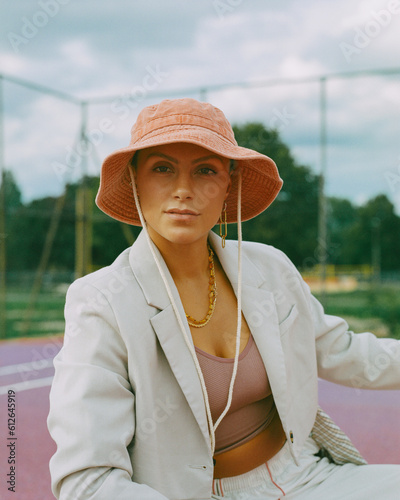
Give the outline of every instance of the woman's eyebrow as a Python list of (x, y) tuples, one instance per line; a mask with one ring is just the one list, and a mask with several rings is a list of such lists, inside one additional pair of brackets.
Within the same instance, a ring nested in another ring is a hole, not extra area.
[(167, 160), (173, 163), (177, 164), (179, 163), (177, 159), (174, 158), (162, 153), (155, 152), (149, 154), (146, 159), (148, 159), (152, 157), (157, 156)]
[(223, 159), (220, 156), (212, 154), (213, 155), (208, 155), (204, 157), (200, 158), (197, 159), (192, 161), (193, 164), (196, 164), (201, 162), (206, 161), (210, 159), (217, 159), (222, 163), (223, 163)]

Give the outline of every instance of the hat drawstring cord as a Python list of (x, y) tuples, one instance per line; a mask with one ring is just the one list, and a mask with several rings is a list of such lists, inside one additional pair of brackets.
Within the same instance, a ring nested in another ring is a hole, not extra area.
[(238, 278), (237, 301), (237, 320), (236, 343), (236, 347), (233, 370), (229, 388), (227, 405), (216, 422), (213, 428), (214, 433), (222, 420), (229, 410), (232, 402), (234, 385), (237, 373), (239, 357), (241, 334), (241, 322), (242, 318), (241, 307), (242, 285), (241, 245), (242, 241), (241, 207), (241, 175), (239, 171), (238, 184), (238, 197), (237, 210), (238, 232)]
[(174, 312), (186, 344), (193, 359), (200, 381), (206, 409), (207, 418), (210, 434), (210, 442), (212, 455), (214, 454), (215, 448), (215, 432), (218, 426), (230, 408), (232, 401), (234, 383), (236, 379), (240, 348), (241, 326), (241, 295), (242, 283), (241, 252), (242, 230), (241, 223), (241, 177), (239, 173), (238, 186), (238, 284), (237, 299), (238, 313), (236, 339), (236, 348), (233, 371), (229, 389), (227, 405), (215, 424), (213, 423), (207, 390), (201, 368), (194, 348), (192, 343), (189, 339), (170, 287), (158, 257), (155, 251), (153, 243), (148, 232), (146, 223), (141, 209), (137, 191), (133, 168), (130, 164), (128, 168), (130, 174), (133, 193), (140, 220), (151, 252), (163, 281)]

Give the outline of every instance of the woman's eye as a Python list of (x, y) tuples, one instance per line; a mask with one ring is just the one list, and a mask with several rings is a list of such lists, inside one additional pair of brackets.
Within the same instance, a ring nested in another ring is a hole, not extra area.
[(202, 167), (197, 171), (202, 175), (211, 175), (216, 173), (216, 172), (213, 168), (207, 167)]
[(171, 171), (170, 167), (166, 165), (157, 165), (153, 170), (157, 172), (165, 173)]

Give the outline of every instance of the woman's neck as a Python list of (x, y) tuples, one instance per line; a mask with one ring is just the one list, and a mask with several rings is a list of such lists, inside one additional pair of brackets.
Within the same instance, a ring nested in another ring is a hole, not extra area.
[(209, 274), (209, 255), (207, 245), (207, 237), (193, 243), (187, 244), (172, 243), (164, 240), (161, 244), (158, 240), (155, 243), (159, 250), (175, 282), (187, 280), (195, 280)]

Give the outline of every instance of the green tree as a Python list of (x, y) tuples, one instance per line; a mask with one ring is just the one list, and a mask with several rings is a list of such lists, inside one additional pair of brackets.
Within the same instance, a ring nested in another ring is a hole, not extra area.
[(372, 265), (380, 267), (384, 271), (392, 271), (400, 269), (400, 219), (395, 213), (393, 205), (385, 195), (378, 195), (360, 207), (355, 207), (347, 199), (329, 198), (328, 231), (331, 239), (332, 245), (336, 250), (334, 254), (329, 256), (329, 261), (334, 264), (359, 265)]
[[(15, 251), (10, 251), (8, 260), (10, 270), (35, 270), (38, 266), (43, 249), (53, 210), (57, 199), (53, 197), (47, 197), (40, 199), (34, 200), (21, 208), (16, 215), (13, 226), (13, 232), (9, 239), (10, 249), (15, 247)], [(51, 262), (57, 261), (56, 269), (66, 269), (71, 262), (71, 258), (68, 262), (69, 244), (65, 245), (62, 249), (62, 258), (60, 258), (58, 250), (57, 238), (66, 234), (70, 228), (64, 213), (63, 215), (57, 237), (52, 249), (51, 258)]]
[(19, 247), (18, 248), (19, 240), (16, 225), (20, 212), (23, 208), (21, 192), (11, 171), (5, 170), (3, 173), (3, 177), (1, 189), (4, 190), (4, 204), (5, 211), (4, 216), (6, 240), (6, 262), (7, 270), (12, 269), (14, 256), (18, 253)]
[(296, 265), (301, 267), (307, 260), (315, 258), (317, 247), (318, 207), (318, 190), (319, 178), (308, 168), (297, 164), (286, 145), (282, 141), (277, 130), (267, 130), (262, 123), (249, 123), (242, 126), (234, 126), (234, 133), (239, 145), (253, 149), (272, 158), (276, 163), (284, 183), (282, 190), (275, 201), (266, 211), (255, 218), (243, 224), (243, 234), (245, 239), (262, 242), (278, 247), (288, 255)]
[[(59, 271), (73, 271), (75, 266), (75, 205), (77, 188), (81, 182), (85, 182), (91, 199), (92, 239), (92, 260), (94, 269), (110, 264), (122, 250), (129, 245), (121, 223), (112, 219), (99, 210), (94, 201), (99, 182), (99, 177), (91, 177), (74, 184), (66, 185), (65, 199), (57, 232), (52, 245), (48, 268)], [(16, 271), (37, 269), (44, 247), (47, 233), (50, 227), (51, 220), (57, 201), (57, 197), (46, 197), (31, 201), (25, 205), (14, 203), (12, 220), (9, 226), (7, 242), (8, 269)], [(140, 231), (136, 228), (131, 231), (134, 238)], [(15, 185), (14, 194), (20, 192)], [(14, 200), (19, 199), (15, 195)]]
[(342, 265), (357, 264), (354, 260), (355, 248), (358, 247), (358, 239), (353, 237), (354, 226), (358, 223), (358, 209), (349, 200), (333, 197), (328, 199), (328, 233), (329, 237), (328, 254), (329, 263)]
[(22, 204), (21, 198), (21, 192), (17, 184), (14, 176), (12, 172), (6, 169), (3, 173), (3, 180), (5, 192), (4, 194), (5, 200), (6, 216), (11, 217), (14, 212), (20, 208)]
[(393, 204), (388, 199), (385, 195), (378, 195), (359, 208), (357, 221), (349, 232), (349, 238), (357, 241), (357, 245), (352, 245), (352, 253), (349, 257), (350, 263), (365, 264), (369, 264), (373, 263), (375, 254), (375, 259), (379, 259), (379, 263), (382, 271), (392, 271), (400, 268), (400, 219), (395, 213)]

